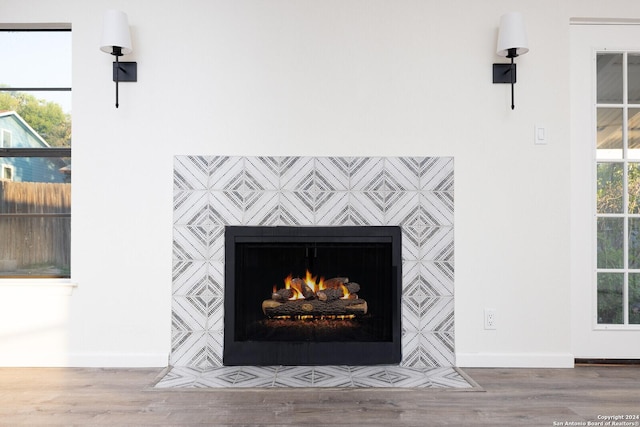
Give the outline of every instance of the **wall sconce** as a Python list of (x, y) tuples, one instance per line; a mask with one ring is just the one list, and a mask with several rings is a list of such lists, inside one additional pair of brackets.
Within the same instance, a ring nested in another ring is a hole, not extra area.
[(105, 14), (100, 50), (115, 56), (116, 61), (113, 64), (113, 79), (116, 84), (116, 100), (115, 107), (119, 108), (118, 93), (118, 86), (119, 82), (137, 82), (137, 62), (119, 62), (119, 57), (128, 54), (132, 52), (132, 46), (127, 15), (123, 12), (116, 10), (108, 10)]
[(510, 64), (496, 63), (493, 64), (493, 83), (511, 83), (511, 109), (515, 109), (514, 102), (514, 85), (516, 82), (516, 64), (514, 64), (514, 58), (529, 51), (526, 32), (522, 15), (518, 12), (511, 12), (501, 16), (497, 47), (497, 55), (512, 59)]

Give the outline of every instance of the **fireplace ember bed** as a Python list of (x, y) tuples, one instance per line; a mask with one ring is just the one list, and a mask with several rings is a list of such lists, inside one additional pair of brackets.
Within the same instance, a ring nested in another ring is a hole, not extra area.
[(400, 227), (384, 226), (306, 227), (261, 227), (227, 226), (225, 230), (225, 319), (223, 365), (354, 365), (397, 364), (401, 359), (401, 233)]

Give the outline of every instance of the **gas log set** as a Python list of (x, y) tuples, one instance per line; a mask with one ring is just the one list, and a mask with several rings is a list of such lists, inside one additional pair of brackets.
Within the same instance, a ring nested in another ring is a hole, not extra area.
[(285, 319), (289, 318), (294, 319), (346, 319), (366, 315), (368, 309), (366, 301), (357, 297), (361, 287), (358, 283), (352, 282), (346, 277), (337, 277), (326, 280), (320, 277), (320, 281), (307, 270), (305, 278), (293, 278), (291, 274), (284, 281), (286, 287), (278, 289), (275, 285), (271, 298), (262, 302), (262, 312), (270, 318)]

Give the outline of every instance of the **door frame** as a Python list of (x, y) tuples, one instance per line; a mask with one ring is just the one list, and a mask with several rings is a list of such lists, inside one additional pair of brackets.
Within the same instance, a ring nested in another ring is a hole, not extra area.
[(640, 326), (634, 329), (597, 325), (596, 302), (597, 293), (595, 279), (596, 254), (595, 223), (595, 146), (595, 55), (597, 51), (608, 50), (640, 51), (640, 20), (609, 20), (605, 22), (598, 20), (572, 19), (570, 24), (570, 134), (571, 170), (570, 174), (571, 196), (571, 310), (572, 352), (577, 359), (640, 359)]

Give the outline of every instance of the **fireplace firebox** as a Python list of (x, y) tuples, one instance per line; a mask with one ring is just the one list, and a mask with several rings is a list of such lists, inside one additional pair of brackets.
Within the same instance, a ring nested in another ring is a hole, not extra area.
[(225, 231), (225, 299), (223, 364), (228, 365), (365, 365), (400, 363), (401, 358), (401, 228), (391, 226), (295, 227), (264, 227), (226, 226)]

